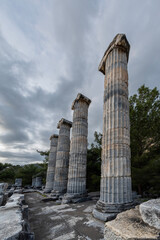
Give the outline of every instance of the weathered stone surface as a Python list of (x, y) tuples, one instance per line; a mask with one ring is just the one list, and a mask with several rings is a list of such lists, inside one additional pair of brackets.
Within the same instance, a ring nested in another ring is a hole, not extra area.
[(151, 226), (156, 228), (160, 230), (160, 198), (156, 199), (153, 199), (148, 201), (141, 204), (140, 205), (140, 211), (143, 221)]
[(99, 71), (105, 74), (104, 88), (104, 100), (103, 123), (102, 153), (101, 179), (100, 198), (96, 205), (97, 211), (108, 213), (117, 213), (129, 207), (128, 203), (132, 202), (131, 180), (130, 157), (130, 136), (129, 113), (128, 90), (128, 78), (127, 65), (130, 46), (124, 34), (118, 34), (113, 40), (105, 53), (99, 66)]
[(69, 161), (70, 143), (70, 129), (72, 126), (72, 122), (69, 121), (63, 118), (58, 122), (57, 128), (59, 128), (59, 133), (57, 149), (56, 161), (55, 172), (53, 192), (54, 193), (58, 196), (58, 195), (62, 195), (65, 193), (66, 193), (67, 188), (68, 172)]
[(7, 183), (0, 183), (0, 206), (3, 205), (5, 205), (8, 198), (8, 193), (6, 192), (8, 185)]
[(13, 194), (10, 198), (6, 205), (2, 207), (0, 207), (0, 239), (3, 240), (16, 240), (23, 239), (34, 240), (34, 234), (28, 231), (30, 230), (29, 227), (28, 223), (26, 222), (28, 215), (27, 217), (28, 205), (22, 206), (22, 202), (24, 199), (24, 195), (22, 194)]
[(141, 240), (147, 239), (151, 240), (154, 239), (158, 239), (159, 233), (157, 230), (149, 226), (143, 222), (139, 211), (139, 207), (138, 206), (134, 209), (132, 209), (118, 214), (115, 220), (106, 223), (105, 226), (104, 236), (105, 240)]
[(2, 205), (4, 196), (2, 195), (0, 195), (0, 207)]
[(36, 177), (35, 184), (35, 188), (41, 188), (42, 186), (42, 177)]
[[(71, 142), (70, 153), (69, 166), (68, 179), (67, 190), (67, 194), (63, 197), (69, 200), (74, 198), (74, 194), (77, 199), (73, 202), (77, 201), (81, 201), (81, 197), (85, 199), (86, 189), (86, 174), (87, 152), (87, 146), (88, 124), (88, 108), (91, 102), (91, 100), (83, 95), (79, 93), (74, 101), (72, 105), (72, 110), (74, 110), (73, 117), (72, 135)], [(79, 198), (77, 198), (77, 193), (79, 196)]]
[(15, 179), (15, 186), (18, 187), (22, 187), (22, 178), (19, 178)]
[(7, 183), (0, 183), (0, 194), (4, 193), (7, 189), (8, 185)]
[(55, 169), (56, 161), (57, 148), (58, 140), (58, 136), (57, 134), (53, 134), (50, 138), (51, 143), (50, 144), (50, 149), (49, 158), (48, 167), (47, 171), (46, 184), (44, 192), (48, 193), (52, 191), (53, 190), (54, 182)]
[(108, 221), (112, 220), (116, 218), (117, 214), (113, 213), (107, 213), (100, 211), (96, 210), (98, 209), (93, 209), (93, 212), (92, 213), (94, 217), (100, 220), (105, 222)]
[(34, 177), (32, 177), (32, 186), (34, 189), (36, 182), (36, 178)]

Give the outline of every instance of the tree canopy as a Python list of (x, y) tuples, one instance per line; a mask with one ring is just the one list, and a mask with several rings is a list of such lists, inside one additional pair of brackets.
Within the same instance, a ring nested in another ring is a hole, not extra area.
[(133, 187), (135, 189), (141, 194), (144, 192), (152, 194), (160, 194), (160, 94), (157, 88), (150, 89), (144, 85), (138, 89), (138, 94), (131, 96), (129, 100), (130, 106), (130, 118), (131, 150), (132, 177)]

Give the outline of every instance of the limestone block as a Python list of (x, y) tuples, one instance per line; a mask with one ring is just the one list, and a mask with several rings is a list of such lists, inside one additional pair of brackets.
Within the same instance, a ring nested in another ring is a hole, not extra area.
[[(34, 240), (34, 234), (29, 232), (29, 230), (28, 219), (24, 219), (27, 217), (25, 215), (24, 217), (23, 211), (24, 207), (22, 206), (22, 202), (24, 199), (24, 195), (20, 194), (13, 194), (10, 198), (6, 205), (2, 207), (0, 207), (0, 239), (3, 240), (9, 240), (26, 239), (30, 239)], [(25, 210), (27, 207), (29, 206), (25, 206)]]
[(160, 198), (156, 199), (153, 199), (148, 201), (141, 204), (140, 205), (140, 211), (143, 221), (153, 227), (155, 227), (155, 228), (160, 230)]
[(42, 186), (42, 177), (36, 177), (35, 186), (37, 188), (41, 188)]
[(7, 189), (8, 185), (7, 183), (0, 183), (0, 194), (4, 194)]
[(153, 228), (148, 226), (148, 225), (143, 223), (139, 210), (138, 206), (134, 209), (132, 209), (118, 214), (115, 220), (108, 222), (105, 225), (104, 238), (106, 240), (141, 240), (147, 239), (149, 240), (153, 239), (158, 239), (159, 233), (160, 232)]
[(19, 178), (15, 179), (15, 186), (18, 187), (22, 187), (22, 178)]

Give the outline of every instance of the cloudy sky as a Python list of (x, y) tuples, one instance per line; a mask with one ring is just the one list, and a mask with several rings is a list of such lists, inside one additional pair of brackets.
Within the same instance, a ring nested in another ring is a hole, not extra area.
[(43, 160), (36, 151), (36, 149), (45, 150), (49, 149), (49, 138), (51, 134), (59, 132), (56, 127), (58, 121), (63, 117), (72, 121), (72, 116), (71, 105), (78, 92), (81, 92), (92, 100), (89, 110), (89, 142), (93, 142), (93, 135), (95, 130), (102, 131), (103, 91), (104, 75), (98, 71), (98, 66), (103, 55), (109, 44), (117, 33), (125, 33), (131, 46), (128, 68), (129, 72), (129, 89), (130, 95), (136, 93), (137, 89), (143, 84), (152, 88), (157, 86), (160, 90), (160, 0), (154, 0), (44, 0), (0, 0), (0, 162), (9, 162), (13, 164), (21, 164), (30, 163)]

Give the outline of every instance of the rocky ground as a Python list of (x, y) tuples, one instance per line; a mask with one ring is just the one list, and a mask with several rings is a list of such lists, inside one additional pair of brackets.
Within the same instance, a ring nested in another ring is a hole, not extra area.
[(45, 197), (41, 194), (36, 192), (30, 193), (25, 193), (25, 200), (29, 207), (29, 221), (31, 229), (35, 235), (35, 240), (70, 240), (74, 239), (81, 240), (104, 240), (104, 223), (93, 218), (91, 213), (96, 203), (96, 200), (88, 201), (80, 203), (74, 204), (69, 204), (59, 205), (55, 203), (57, 202), (52, 201), (44, 202)]

